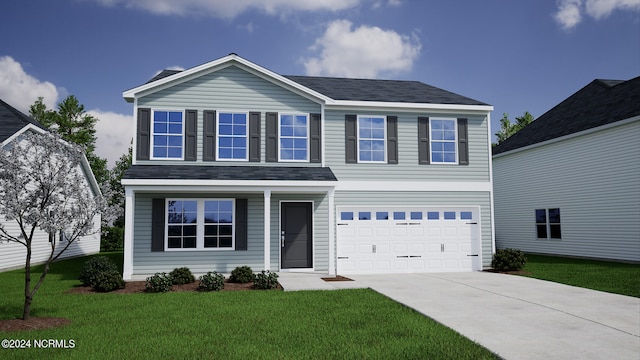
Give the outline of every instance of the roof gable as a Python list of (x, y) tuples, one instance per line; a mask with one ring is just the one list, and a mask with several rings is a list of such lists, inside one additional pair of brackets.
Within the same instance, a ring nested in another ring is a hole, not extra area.
[(0, 99), (0, 143), (4, 142), (22, 129), (29, 125), (35, 126), (44, 130), (47, 130), (44, 126)]
[(628, 119), (640, 115), (640, 76), (626, 81), (620, 80), (604, 80), (596, 79), (572, 95), (500, 144), (493, 148), (493, 154), (495, 155), (590, 129)]

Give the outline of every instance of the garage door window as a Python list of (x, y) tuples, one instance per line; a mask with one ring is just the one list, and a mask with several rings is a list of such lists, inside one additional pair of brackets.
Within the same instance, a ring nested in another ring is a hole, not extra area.
[(389, 219), (388, 212), (376, 212), (376, 220), (387, 220)]
[(394, 220), (405, 220), (406, 218), (405, 212), (393, 212)]
[(345, 221), (352, 220), (353, 220), (354, 217), (353, 212), (341, 212), (341, 220)]
[(358, 219), (361, 220), (371, 220), (371, 212), (359, 212)]
[(472, 220), (472, 212), (461, 212), (460, 215), (461, 220)]
[(411, 212), (410, 215), (411, 220), (422, 220), (423, 216), (422, 212)]
[(456, 213), (454, 212), (444, 212), (444, 219), (447, 220), (455, 220), (456, 218)]
[(439, 212), (428, 212), (427, 215), (427, 219), (430, 220), (439, 220)]

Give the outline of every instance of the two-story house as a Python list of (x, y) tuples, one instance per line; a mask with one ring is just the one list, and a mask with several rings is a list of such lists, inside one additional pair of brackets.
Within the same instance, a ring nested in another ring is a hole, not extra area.
[(248, 265), (255, 270), (290, 271), (311, 271), (330, 274), (474, 271), (490, 266), (493, 250), (492, 191), (489, 118), (490, 105), (419, 82), (296, 76), (282, 76), (234, 54), (224, 57), (183, 71), (165, 70), (146, 83), (124, 92), (123, 97), (134, 105), (136, 124), (133, 164), (122, 181), (126, 189), (126, 214), (124, 279), (135, 279), (186, 265), (195, 273), (215, 271), (228, 273), (237, 266)]

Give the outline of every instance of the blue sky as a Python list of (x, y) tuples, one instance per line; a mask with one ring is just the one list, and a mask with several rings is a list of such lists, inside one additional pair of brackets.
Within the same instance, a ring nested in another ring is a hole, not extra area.
[(3, 3), (3, 20), (0, 24), (3, 40), (0, 46), (0, 98), (25, 112), (39, 95), (50, 108), (70, 94), (75, 95), (90, 113), (98, 117), (98, 154), (109, 159), (111, 164), (126, 151), (132, 136), (133, 107), (122, 99), (122, 92), (145, 82), (160, 70), (167, 68), (189, 68), (224, 56), (232, 52), (280, 74), (417, 80), (491, 104), (496, 108), (491, 116), (492, 134), (499, 130), (499, 120), (506, 111), (512, 120), (527, 111), (538, 117), (596, 78), (624, 80), (640, 76), (640, 0), (434, 0), (180, 0), (22, 0)]

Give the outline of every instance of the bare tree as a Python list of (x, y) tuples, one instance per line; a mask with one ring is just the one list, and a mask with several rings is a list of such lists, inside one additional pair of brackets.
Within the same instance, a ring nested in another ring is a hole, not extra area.
[[(5, 146), (0, 152), (0, 213), (7, 222), (14, 222), (19, 226), (9, 228), (0, 222), (0, 241), (16, 242), (26, 247), (23, 321), (29, 319), (31, 304), (34, 296), (42, 284), (53, 262), (81, 237), (99, 231), (99, 227), (94, 226), (94, 219), (105, 207), (105, 203), (99, 191), (93, 191), (88, 184), (81, 164), (86, 161), (82, 150), (78, 146), (69, 144), (54, 135), (27, 132)], [(31, 287), (31, 267), (32, 245), (38, 230), (47, 234), (50, 247), (50, 252), (42, 273), (35, 285)]]

